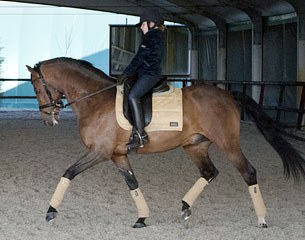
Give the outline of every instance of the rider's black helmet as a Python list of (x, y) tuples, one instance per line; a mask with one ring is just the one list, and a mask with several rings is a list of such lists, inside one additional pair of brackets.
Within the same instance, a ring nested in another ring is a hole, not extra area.
[(164, 20), (162, 15), (157, 11), (150, 9), (148, 9), (141, 13), (140, 18), (140, 22), (135, 26), (139, 27), (141, 26), (143, 22), (148, 21), (146, 22), (153, 21), (157, 27), (164, 24)]

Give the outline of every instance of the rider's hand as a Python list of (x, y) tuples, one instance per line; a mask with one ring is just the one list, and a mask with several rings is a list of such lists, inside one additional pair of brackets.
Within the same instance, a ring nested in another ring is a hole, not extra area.
[(117, 84), (119, 85), (123, 85), (128, 78), (129, 77), (125, 74), (120, 75), (117, 79)]

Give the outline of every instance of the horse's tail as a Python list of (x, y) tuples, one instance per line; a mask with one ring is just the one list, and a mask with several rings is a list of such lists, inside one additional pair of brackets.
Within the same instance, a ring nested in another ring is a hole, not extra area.
[[(258, 104), (250, 97), (240, 92), (232, 91), (231, 93), (237, 101), (241, 103), (245, 110), (248, 115), (252, 116), (256, 125), (265, 138), (277, 152), (280, 156), (283, 162), (285, 176), (288, 178), (292, 175), (295, 180), (299, 180), (300, 176), (303, 176), (305, 179), (305, 160), (295, 148), (280, 135), (282, 134), (288, 135), (292, 138), (291, 134), (285, 132), (282, 128), (286, 127), (282, 124), (277, 123), (265, 113), (262, 107)], [(299, 140), (304, 141), (304, 139), (297, 138), (297, 137), (295, 138)]]

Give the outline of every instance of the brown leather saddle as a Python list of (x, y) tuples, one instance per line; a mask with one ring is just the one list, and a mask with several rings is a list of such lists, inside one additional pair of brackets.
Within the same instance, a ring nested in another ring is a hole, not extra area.
[[(158, 82), (156, 86), (147, 93), (141, 100), (145, 126), (149, 125), (151, 121), (152, 117), (152, 94), (158, 92), (165, 92), (169, 90), (170, 88), (166, 82), (167, 78), (165, 77)], [(123, 107), (123, 113), (125, 117), (129, 122), (132, 126), (133, 125), (132, 116), (131, 109), (130, 111), (128, 100), (128, 96), (131, 89), (136, 79), (134, 78), (128, 78), (125, 82), (124, 86)]]

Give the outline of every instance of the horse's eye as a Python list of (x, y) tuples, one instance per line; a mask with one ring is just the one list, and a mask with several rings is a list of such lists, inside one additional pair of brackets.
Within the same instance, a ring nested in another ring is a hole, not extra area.
[(40, 89), (35, 89), (35, 93), (38, 94), (40, 94), (41, 90), (40, 92)]

